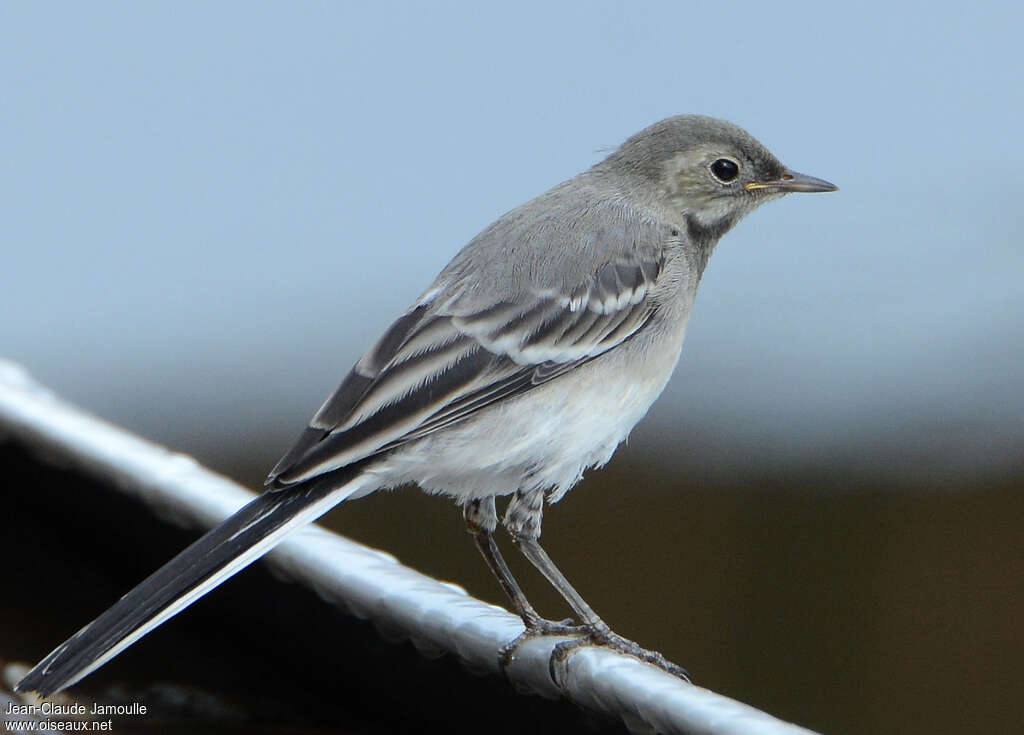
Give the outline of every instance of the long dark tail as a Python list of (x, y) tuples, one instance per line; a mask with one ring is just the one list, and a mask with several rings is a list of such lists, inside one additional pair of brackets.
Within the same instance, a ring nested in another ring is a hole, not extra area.
[(49, 654), (15, 686), (18, 691), (33, 691), (47, 697), (73, 684), (101, 666), (146, 634), (270, 550), (290, 532), (311, 522), (360, 489), (370, 480), (353, 466), (288, 488), (262, 494), (188, 547), (129, 592), (110, 608)]

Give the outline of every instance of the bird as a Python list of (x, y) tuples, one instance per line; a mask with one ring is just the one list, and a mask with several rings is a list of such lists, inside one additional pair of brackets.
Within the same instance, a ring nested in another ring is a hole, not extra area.
[[(790, 193), (836, 191), (835, 184), (788, 169), (763, 145), (736, 124), (705, 116), (680, 114), (640, 130), (589, 169), (501, 216), (460, 250), (434, 281), (361, 357), (268, 476), (264, 492), (173, 558), (42, 660), (16, 686), (46, 696), (71, 686), (272, 548), (290, 532), (317, 519), (335, 505), (412, 482), (426, 492), (453, 497), (478, 548), (524, 625), (524, 632), (501, 652), (505, 659), (530, 636), (579, 633), (555, 652), (565, 658), (578, 645), (605, 645), (687, 678), (685, 669), (613, 632), (562, 574), (539, 543), (544, 509), (562, 498), (588, 469), (603, 466), (664, 389), (679, 359), (690, 314), (707, 261), (723, 235), (760, 205)], [(494, 535), (501, 520), (516, 546), (566, 600), (576, 619), (547, 621), (532, 606), (504, 560)], [(501, 519), (495, 501), (509, 498)]]

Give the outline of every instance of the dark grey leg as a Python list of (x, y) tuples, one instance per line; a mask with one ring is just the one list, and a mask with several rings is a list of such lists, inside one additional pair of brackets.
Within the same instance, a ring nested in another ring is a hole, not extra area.
[(572, 652), (582, 646), (596, 643), (635, 657), (652, 664), (686, 681), (690, 680), (687, 671), (666, 659), (662, 654), (642, 648), (637, 644), (614, 633), (606, 623), (598, 616), (555, 565), (539, 543), (544, 495), (539, 490), (523, 494), (517, 493), (510, 503), (505, 519), (505, 525), (511, 534), (516, 545), (524, 555), (547, 579), (562, 596), (577, 615), (588, 634), (587, 638), (564, 642), (556, 646), (552, 661), (552, 671), (554, 679), (555, 663), (564, 662)]
[(610, 629), (579, 594), (555, 565), (536, 539), (515, 537), (515, 543), (524, 556), (540, 571), (563, 597), (585, 626), (593, 633), (610, 633)]
[(521, 617), (528, 629), (535, 627), (542, 619), (528, 601), (506, 563), (493, 537), (497, 522), (494, 497), (486, 498), (467, 502), (464, 507), (464, 515), (468, 529), (488, 566), (511, 601), (516, 613)]
[(487, 498), (467, 502), (464, 507), (464, 515), (468, 529), (487, 564), (512, 603), (516, 613), (521, 617), (528, 631), (536, 635), (562, 635), (580, 632), (580, 628), (573, 625), (572, 619), (558, 622), (546, 620), (540, 616), (529, 602), (504, 559), (493, 537), (497, 522), (494, 497)]

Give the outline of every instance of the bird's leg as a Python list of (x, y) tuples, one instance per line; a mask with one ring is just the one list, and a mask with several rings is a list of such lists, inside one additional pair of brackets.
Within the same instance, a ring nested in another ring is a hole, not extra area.
[(685, 669), (669, 661), (660, 653), (645, 649), (635, 643), (616, 634), (595, 612), (563, 575), (539, 543), (540, 531), (543, 509), (543, 493), (538, 490), (524, 494), (518, 492), (510, 503), (505, 519), (505, 524), (518, 548), (563, 597), (576, 614), (587, 632), (587, 637), (558, 644), (555, 648), (551, 662), (552, 678), (558, 681), (555, 665), (564, 663), (572, 652), (585, 645), (600, 644), (650, 663), (686, 681), (691, 681)]
[(468, 501), (464, 506), (464, 515), (467, 527), (488, 566), (509, 598), (516, 612), (522, 619), (528, 629), (536, 627), (543, 620), (529, 602), (501, 554), (493, 535), (497, 522), (494, 497)]
[(492, 535), (498, 523), (493, 496), (481, 499), (468, 501), (464, 506), (464, 515), (468, 529), (488, 566), (509, 598), (516, 612), (523, 620), (526, 631), (504, 647), (500, 653), (500, 659), (503, 670), (510, 663), (514, 651), (525, 638), (546, 635), (568, 635), (587, 631), (580, 626), (575, 625), (573, 620), (553, 621), (542, 618), (529, 602), (504, 559)]

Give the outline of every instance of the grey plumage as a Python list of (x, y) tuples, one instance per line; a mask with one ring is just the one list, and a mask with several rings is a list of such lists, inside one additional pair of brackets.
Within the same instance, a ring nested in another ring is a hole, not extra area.
[[(738, 127), (712, 118), (685, 115), (664, 120), (638, 133), (593, 168), (502, 216), (460, 251), (433, 283), (358, 362), (267, 479), (269, 491), (184, 552), (37, 666), (18, 686), (49, 693), (69, 685), (270, 548), (301, 522), (307, 522), (335, 503), (408, 482), (457, 499), (482, 552), (532, 634), (575, 631), (681, 674), (679, 668), (611, 632), (553, 565), (538, 543), (544, 500), (558, 501), (588, 468), (604, 464), (662, 390), (677, 362), (688, 318), (705, 265), (719, 238), (758, 205), (792, 191), (831, 191), (832, 184), (787, 170), (767, 149)], [(491, 535), (497, 524), (495, 496), (513, 495), (504, 521), (517, 545), (563, 594), (580, 619), (579, 629), (548, 623), (533, 610), (507, 568)], [(187, 573), (197, 553), (203, 553), (203, 573)], [(241, 549), (238, 538), (253, 540)]]

